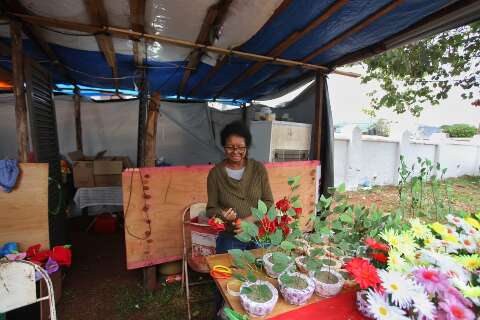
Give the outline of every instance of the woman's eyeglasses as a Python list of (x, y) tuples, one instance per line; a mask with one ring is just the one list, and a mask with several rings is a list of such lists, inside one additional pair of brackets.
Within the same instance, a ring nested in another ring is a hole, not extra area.
[(237, 151), (237, 150), (241, 152), (245, 152), (247, 148), (248, 147), (242, 146), (224, 146), (224, 149), (228, 152), (230, 152)]

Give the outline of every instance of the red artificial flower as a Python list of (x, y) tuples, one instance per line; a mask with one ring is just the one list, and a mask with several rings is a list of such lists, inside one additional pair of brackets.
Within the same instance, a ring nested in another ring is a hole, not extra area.
[(39, 253), (41, 246), (41, 244), (35, 244), (37, 245), (30, 246), (27, 250), (26, 252), (27, 258), (33, 257)]
[(51, 258), (57, 262), (59, 266), (70, 266), (72, 257), (71, 254), (71, 250), (68, 248), (64, 246), (55, 246), (51, 251)]
[(40, 265), (44, 262), (48, 260), (48, 259), (51, 255), (51, 250), (45, 250), (41, 252), (38, 252), (37, 254), (30, 258), (30, 261)]
[(355, 281), (359, 284), (360, 288), (365, 289), (371, 287), (375, 288), (381, 284), (381, 281), (378, 275), (376, 268), (366, 260), (361, 258), (353, 258), (346, 264), (345, 269), (353, 276)]
[(290, 229), (289, 227), (285, 225), (286, 226), (281, 227), (282, 231), (284, 236), (286, 236), (290, 233)]
[(213, 230), (216, 231), (224, 231), (226, 227), (225, 228), (225, 224), (222, 219), (215, 217), (217, 218), (210, 218), (208, 221), (208, 223)]
[(261, 222), (261, 226), (264, 228), (267, 233), (271, 234), (275, 232), (277, 228), (276, 219), (274, 221), (270, 221), (266, 215), (262, 220)]
[(365, 242), (371, 249), (383, 251), (388, 253), (389, 249), (388, 245), (380, 243), (371, 238), (367, 238), (365, 241)]
[(294, 208), (297, 218), (298, 217), (302, 214), (302, 208)]
[(381, 253), (370, 253), (369, 255), (375, 260), (379, 262), (385, 264), (386, 262), (387, 264), (388, 258), (385, 254)]
[(285, 212), (291, 207), (290, 203), (287, 198), (286, 198), (279, 200), (276, 204), (276, 208), (283, 212)]
[(279, 218), (281, 219), (276, 218), (274, 221), (275, 225), (278, 227), (282, 227), (289, 224), (293, 219), (293, 218), (287, 215), (284, 215)]
[(259, 229), (258, 235), (261, 239), (261, 237), (265, 236), (266, 232), (265, 228), (262, 226), (260, 226)]

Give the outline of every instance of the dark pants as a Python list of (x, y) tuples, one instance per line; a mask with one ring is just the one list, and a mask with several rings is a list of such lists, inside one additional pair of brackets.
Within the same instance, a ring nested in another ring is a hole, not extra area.
[[(231, 249), (235, 249), (248, 250), (257, 248), (256, 244), (252, 242), (248, 243), (241, 242), (241, 241), (235, 238), (233, 234), (223, 232), (219, 234), (216, 240), (216, 254), (220, 254), (227, 253)], [(216, 311), (220, 310), (223, 306), (223, 298), (220, 292), (217, 289), (215, 296)]]

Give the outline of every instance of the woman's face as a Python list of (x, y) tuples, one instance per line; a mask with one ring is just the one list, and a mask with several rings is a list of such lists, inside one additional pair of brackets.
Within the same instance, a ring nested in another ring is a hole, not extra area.
[(245, 158), (247, 150), (246, 141), (245, 143), (245, 138), (235, 135), (229, 135), (231, 136), (227, 137), (226, 142), (224, 148), (225, 154), (227, 159), (232, 162), (240, 162)]

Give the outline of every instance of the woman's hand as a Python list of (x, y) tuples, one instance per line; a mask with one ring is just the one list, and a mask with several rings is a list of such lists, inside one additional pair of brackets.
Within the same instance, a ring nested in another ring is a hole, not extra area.
[(222, 217), (227, 221), (233, 221), (237, 218), (237, 214), (235, 212), (232, 208), (230, 208), (226, 210), (222, 210)]

